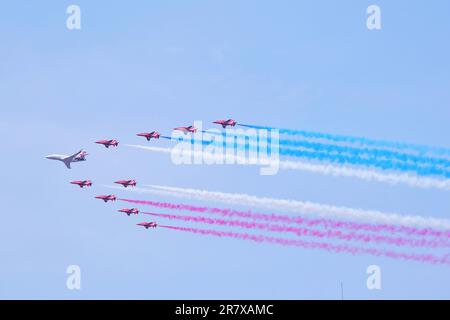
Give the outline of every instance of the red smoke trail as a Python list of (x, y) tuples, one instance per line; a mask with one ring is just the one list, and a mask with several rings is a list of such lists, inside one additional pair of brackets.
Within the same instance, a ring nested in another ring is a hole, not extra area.
[(247, 218), (255, 220), (262, 220), (272, 222), (277, 222), (293, 224), (301, 224), (309, 227), (322, 226), (326, 228), (339, 228), (360, 231), (378, 232), (403, 233), (408, 235), (427, 236), (450, 238), (450, 231), (442, 231), (430, 228), (419, 228), (404, 226), (400, 226), (385, 224), (372, 224), (343, 221), (321, 218), (316, 219), (285, 215), (273, 214), (256, 213), (249, 211), (241, 211), (230, 209), (225, 209), (210, 207), (203, 207), (184, 204), (177, 204), (165, 202), (161, 202), (126, 199), (119, 199), (119, 200), (137, 204), (149, 205), (155, 207), (176, 210), (183, 210), (192, 212), (217, 214), (228, 217), (236, 216), (242, 218)]
[(310, 249), (321, 249), (329, 252), (357, 254), (364, 254), (376, 256), (381, 256), (400, 260), (404, 260), (424, 262), (434, 264), (443, 264), (450, 265), (450, 254), (440, 257), (430, 254), (414, 254), (368, 248), (355, 247), (344, 245), (337, 245), (321, 242), (310, 242), (301, 240), (270, 237), (262, 235), (253, 235), (245, 233), (239, 233), (206, 229), (201, 229), (163, 225), (159, 225), (159, 227), (198, 234), (232, 238), (257, 242), (262, 243), (273, 243), (285, 246), (292, 246)]
[(368, 243), (385, 243), (400, 246), (423, 247), (429, 247), (433, 248), (440, 247), (450, 247), (450, 243), (441, 241), (432, 241), (423, 239), (417, 240), (398, 237), (394, 237), (375, 235), (368, 235), (352, 233), (342, 233), (341, 231), (331, 230), (323, 231), (311, 229), (294, 227), (290, 227), (272, 224), (251, 222), (235, 220), (213, 219), (213, 218), (194, 216), (176, 215), (148, 212), (142, 212), (140, 213), (168, 219), (174, 219), (183, 221), (203, 223), (214, 225), (229, 226), (235, 226), (250, 229), (257, 229), (278, 232), (288, 232), (293, 233), (299, 236), (308, 236), (320, 238), (334, 238), (339, 240), (352, 241), (358, 241)]

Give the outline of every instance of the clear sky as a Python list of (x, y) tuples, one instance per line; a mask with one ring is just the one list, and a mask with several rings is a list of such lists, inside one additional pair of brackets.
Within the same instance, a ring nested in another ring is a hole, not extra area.
[[(0, 131), (2, 144), (0, 196), (2, 205), (0, 231), (0, 298), (117, 298), (180, 299), (184, 298), (339, 299), (341, 281), (347, 299), (450, 298), (450, 268), (367, 256), (353, 256), (193, 235), (164, 229), (146, 230), (134, 226), (144, 218), (114, 214), (123, 204), (105, 204), (92, 197), (111, 191), (100, 186), (122, 178), (136, 178), (138, 183), (186, 187), (309, 201), (360, 208), (448, 218), (450, 213), (449, 193), (316, 175), (310, 173), (281, 171), (276, 176), (260, 176), (257, 168), (230, 166), (174, 166), (167, 156), (124, 147), (126, 143), (145, 143), (133, 134), (155, 129), (169, 135), (171, 128), (201, 120), (206, 122), (229, 117), (248, 123), (311, 130), (450, 147), (450, 41), (449, 1), (253, 1), (19, 1), (3, 2), (0, 7)], [(89, 153), (87, 162), (74, 164), (72, 170), (44, 158), (49, 153), (70, 154), (84, 147)], [(366, 9), (371, 3), (381, 6), (382, 30), (370, 32), (366, 27)], [(366, 289), (366, 267), (373, 264), (382, 267), (382, 290)], [(69, 31), (66, 27), (66, 7), (72, 3), (81, 6), (81, 30)], [(66, 289), (67, 265), (80, 265), (82, 290)], [(117, 138), (121, 144), (111, 151), (93, 143), (96, 139)], [(90, 189), (80, 189), (67, 183), (71, 180), (91, 178), (95, 185)], [(166, 146), (168, 141), (157, 141), (151, 145)], [(145, 196), (139, 197), (160, 200), (175, 200)]]

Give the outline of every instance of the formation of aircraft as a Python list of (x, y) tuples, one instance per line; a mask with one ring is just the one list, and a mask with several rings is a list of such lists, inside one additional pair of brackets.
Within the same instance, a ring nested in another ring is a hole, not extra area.
[(72, 155), (65, 155), (55, 154), (47, 155), (46, 158), (52, 160), (56, 160), (60, 161), (64, 163), (68, 169), (71, 169), (71, 163), (75, 162), (86, 161), (85, 157), (87, 154), (85, 151), (81, 150), (80, 151)]
[[(46, 156), (46, 159), (62, 161), (68, 169), (71, 169), (71, 163), (86, 161), (87, 151), (81, 150), (72, 155), (51, 154)], [(152, 139), (159, 139), (161, 135), (156, 131), (147, 132), (137, 133), (136, 136), (145, 137), (149, 141)], [(217, 120), (212, 122), (221, 125), (224, 129), (228, 126), (234, 127), (237, 123), (234, 119), (229, 119), (227, 120)], [(111, 139), (109, 140), (101, 140), (95, 141), (95, 143), (104, 145), (108, 149), (110, 146), (117, 147), (119, 143), (116, 139)], [(185, 134), (197, 132), (197, 128), (192, 125), (188, 126), (175, 127), (174, 130), (182, 131)], [(80, 188), (93, 186), (91, 180), (75, 180), (70, 182), (70, 184), (78, 185)], [(128, 216), (140, 214), (138, 208), (125, 208), (117, 211), (119, 212), (126, 213)], [(131, 179), (129, 180), (118, 180), (113, 183), (120, 184), (126, 188), (129, 186), (136, 186), (136, 181)], [(106, 203), (109, 201), (116, 201), (116, 196), (111, 194), (107, 195), (99, 195), (94, 198), (102, 200)], [(157, 228), (157, 222), (141, 222), (136, 225), (146, 228)]]
[(155, 228), (157, 227), (157, 223), (155, 222), (141, 222), (136, 225), (141, 226), (142, 226), (147, 229), (150, 228)]
[(96, 199), (100, 199), (104, 201), (105, 203), (109, 201), (116, 201), (116, 196), (114, 195), (100, 195), (95, 197)]
[(117, 140), (113, 139), (109, 140), (100, 140), (95, 142), (95, 143), (104, 145), (107, 149), (108, 148), (111, 146), (117, 147), (119, 142)]
[(77, 181), (72, 181), (69, 183), (74, 184), (80, 186), (81, 188), (85, 187), (89, 187), (92, 186), (92, 182), (89, 180), (75, 180)]
[(195, 127), (191, 125), (192, 126), (183, 126), (174, 128), (174, 130), (182, 131), (185, 134), (191, 133), (195, 133), (197, 131), (197, 127), (196, 129)]
[(153, 132), (149, 132), (139, 133), (135, 135), (145, 137), (149, 142), (152, 138), (155, 139), (159, 139), (161, 134), (156, 131), (151, 131)]
[(229, 120), (219, 120), (213, 121), (213, 123), (221, 125), (224, 129), (228, 126), (234, 127), (237, 123), (236, 121), (232, 119), (227, 119)]
[(135, 180), (119, 180), (114, 182), (114, 183), (119, 184), (120, 184), (126, 188), (126, 187), (131, 186), (135, 187), (136, 185), (137, 184)]
[(117, 211), (119, 212), (126, 213), (129, 217), (132, 214), (136, 215), (139, 214), (139, 210), (136, 208), (130, 208), (132, 209), (124, 208), (126, 209), (121, 209)]
[[(86, 161), (86, 156), (88, 155), (84, 150), (80, 150), (80, 151), (72, 155), (68, 155), (52, 154), (45, 157), (48, 159), (55, 160), (59, 160), (65, 164), (67, 168), (71, 169), (71, 163), (74, 162)], [(145, 137), (149, 142), (152, 138), (155, 139), (159, 139), (161, 135), (158, 131), (148, 132), (138, 133), (135, 135)], [(111, 146), (118, 147), (119, 141), (115, 139), (110, 139), (108, 140), (101, 140), (95, 141), (95, 143), (104, 145), (107, 149)], [(217, 120), (212, 123), (218, 124), (225, 128), (228, 126), (234, 127), (237, 123), (234, 119), (229, 119), (227, 120)], [(174, 128), (174, 130), (182, 131), (185, 134), (197, 132), (197, 128), (191, 125), (189, 126), (183, 126)]]

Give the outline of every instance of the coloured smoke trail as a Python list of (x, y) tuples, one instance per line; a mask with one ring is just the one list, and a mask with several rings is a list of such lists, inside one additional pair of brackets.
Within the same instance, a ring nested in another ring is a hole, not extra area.
[[(445, 190), (450, 190), (450, 179), (443, 179), (427, 176), (421, 176), (413, 175), (407, 172), (383, 172), (366, 168), (357, 168), (340, 164), (330, 163), (323, 164), (300, 161), (280, 160), (278, 163), (280, 170), (295, 170), (309, 172), (327, 176), (355, 178), (371, 182), (372, 181), (386, 183), (393, 185), (405, 184), (411, 187), (422, 188), (435, 188)], [(173, 150), (172, 148), (153, 147), (141, 145), (125, 145), (127, 146), (153, 152), (172, 154)], [(200, 156), (204, 159), (211, 162), (216, 161), (219, 155), (206, 152), (200, 152), (188, 150), (185, 153), (190, 156)], [(243, 159), (250, 163), (251, 159)], [(225, 160), (225, 155), (221, 157)], [(254, 163), (258, 163), (256, 158)], [(236, 155), (235, 159), (239, 159)]]
[(327, 144), (302, 140), (279, 139), (280, 146), (303, 148), (329, 153), (346, 154), (356, 157), (377, 158), (382, 158), (388, 160), (395, 160), (395, 161), (412, 163), (425, 166), (440, 166), (450, 168), (450, 160), (443, 158), (438, 158), (430, 156), (417, 155), (413, 154), (385, 149), (375, 149), (363, 147), (356, 147), (339, 145)]
[(450, 178), (450, 170), (444, 169), (434, 166), (425, 167), (420, 165), (407, 163), (408, 162), (398, 162), (390, 160), (356, 157), (333, 153), (301, 150), (279, 148), (279, 154), (282, 155), (303, 158), (311, 160), (316, 160), (324, 162), (330, 162), (334, 163), (361, 166), (372, 167), (383, 170), (393, 170), (409, 172), (413, 172), (420, 176), (440, 176), (444, 178)]
[[(433, 166), (441, 168), (450, 168), (450, 160), (446, 158), (438, 158), (430, 156), (426, 156), (419, 154), (413, 154), (405, 152), (377, 148), (377, 149), (365, 147), (364, 146), (358, 147), (343, 145), (329, 144), (304, 140), (298, 140), (279, 138), (279, 145), (281, 150), (288, 150), (285, 152), (289, 152), (290, 148), (295, 148), (308, 149), (311, 151), (321, 152), (325, 154), (334, 154), (351, 156), (357, 159), (366, 158), (374, 160), (378, 159), (395, 161), (405, 164), (413, 164), (417, 166)], [(227, 131), (221, 133), (204, 131), (206, 133), (216, 135), (221, 135), (222, 139), (229, 138), (238, 139), (236, 140), (242, 142), (249, 136), (244, 133), (241, 133), (237, 131), (231, 131), (227, 133)], [(244, 147), (247, 143), (246, 141), (244, 145), (240, 144), (236, 147)]]
[(387, 232), (392, 234), (401, 233), (411, 236), (428, 236), (440, 238), (445, 241), (450, 239), (450, 231), (444, 231), (428, 228), (417, 228), (405, 226), (400, 226), (385, 224), (369, 224), (320, 218), (316, 219), (297, 216), (274, 214), (257, 213), (249, 211), (242, 211), (231, 209), (225, 209), (213, 207), (203, 207), (184, 204), (180, 204), (165, 202), (158, 202), (146, 200), (118, 199), (118, 200), (136, 204), (148, 205), (159, 208), (165, 209), (186, 211), (198, 213), (206, 213), (217, 214), (226, 217), (237, 217), (246, 219), (250, 219), (258, 221), (267, 221), (273, 223), (283, 223), (304, 225), (307, 227), (314, 227), (321, 226), (325, 228), (338, 229), (345, 229), (354, 231)]
[(421, 154), (428, 153), (432, 153), (440, 155), (450, 156), (450, 149), (423, 145), (400, 142), (380, 140), (366, 138), (347, 135), (339, 135), (317, 132), (272, 127), (246, 124), (237, 124), (240, 126), (257, 129), (274, 130), (278, 130), (280, 134), (285, 134), (295, 136), (302, 136), (306, 138), (322, 139), (334, 142), (344, 142), (348, 143), (378, 147), (386, 147), (396, 149), (412, 150)]
[(203, 200), (226, 203), (226, 204), (243, 205), (273, 210), (283, 210), (291, 212), (309, 215), (315, 215), (348, 219), (361, 220), (367, 222), (375, 223), (392, 224), (425, 228), (450, 229), (450, 220), (428, 217), (406, 215), (395, 213), (386, 213), (374, 210), (365, 210), (340, 206), (335, 206), (305, 201), (264, 197), (258, 197), (253, 195), (232, 193), (176, 187), (172, 187), (155, 185), (145, 185), (146, 188), (135, 188), (130, 192), (148, 193), (161, 196), (170, 196), (179, 198)]
[(347, 253), (355, 255), (369, 255), (386, 257), (399, 260), (414, 261), (436, 264), (450, 265), (450, 255), (448, 254), (442, 257), (431, 254), (421, 254), (407, 253), (371, 248), (364, 248), (345, 245), (339, 245), (323, 242), (316, 242), (293, 239), (289, 239), (260, 235), (254, 235), (250, 234), (225, 231), (221, 231), (208, 229), (202, 229), (164, 225), (158, 225), (159, 227), (174, 230), (187, 232), (196, 234), (213, 236), (231, 238), (262, 243), (269, 243), (302, 248), (307, 249), (316, 249), (338, 253)]
[[(450, 178), (450, 161), (443, 159), (439, 159), (428, 157), (421, 157), (412, 155), (398, 154), (402, 158), (395, 158), (391, 159), (384, 157), (388, 152), (380, 152), (376, 150), (370, 151), (366, 150), (366, 155), (357, 153), (355, 148), (330, 145), (300, 141), (290, 141), (280, 140), (278, 154), (287, 156), (340, 164), (370, 167), (376, 168), (382, 170), (393, 170), (407, 172), (413, 172), (420, 176), (433, 176), (445, 178)], [(198, 140), (190, 139), (188, 140), (182, 139), (177, 140), (187, 143), (202, 145), (214, 145), (221, 148), (241, 149), (243, 150), (251, 146), (257, 148), (258, 144), (242, 144), (235, 142), (228, 143), (214, 141)], [(299, 147), (313, 150), (302, 150), (284, 147), (283, 144), (294, 144)], [(177, 139), (171, 139), (176, 141)]]
[(339, 240), (363, 242), (367, 244), (389, 244), (397, 246), (424, 247), (436, 248), (441, 247), (450, 247), (450, 243), (442, 241), (433, 241), (422, 239), (410, 239), (398, 237), (392, 237), (380, 235), (368, 235), (352, 233), (344, 233), (338, 230), (332, 230), (324, 231), (305, 228), (289, 227), (275, 224), (251, 222), (236, 220), (229, 220), (210, 218), (200, 216), (176, 215), (148, 212), (140, 212), (143, 214), (150, 215), (156, 217), (174, 220), (179, 220), (189, 222), (203, 223), (211, 225), (215, 225), (235, 227), (250, 229), (255, 229), (283, 233), (292, 233), (302, 237), (312, 237), (324, 239), (335, 239)]

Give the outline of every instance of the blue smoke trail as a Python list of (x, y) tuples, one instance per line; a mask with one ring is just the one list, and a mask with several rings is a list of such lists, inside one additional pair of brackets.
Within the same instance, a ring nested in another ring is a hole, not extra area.
[[(409, 172), (414, 172), (421, 176), (439, 176), (447, 178), (450, 178), (450, 170), (434, 167), (436, 166), (426, 167), (420, 166), (416, 164), (398, 162), (387, 159), (365, 158), (357, 156), (332, 153), (325, 149), (324, 150), (314, 151), (299, 150), (280, 147), (279, 150), (279, 154), (282, 155), (321, 161), (325, 162), (352, 165), (364, 166), (377, 168), (383, 170), (395, 170)], [(191, 138), (187, 141), (193, 144), (211, 145), (212, 144), (229, 148), (244, 148), (246, 151), (250, 144), (238, 144), (235, 142), (230, 146), (225, 140), (220, 143), (214, 141), (196, 140)], [(177, 140), (184, 141), (182, 137)], [(268, 144), (268, 148), (270, 148), (270, 141)], [(259, 148), (257, 148), (257, 153)]]
[[(442, 166), (450, 169), (450, 159), (438, 158), (429, 156), (425, 156), (399, 152), (386, 149), (381, 149), (359, 148), (356, 147), (328, 144), (317, 142), (313, 142), (305, 140), (301, 140), (279, 139), (279, 143), (280, 147), (300, 147), (330, 153), (334, 153), (349, 154), (355, 157), (383, 158), (403, 162), (411, 162), (417, 165), (428, 166)], [(222, 135), (224, 139), (227, 133), (206, 132), (211, 134)], [(245, 136), (240, 134), (236, 133), (230, 137)]]
[(365, 158), (335, 154), (330, 154), (325, 152), (307, 151), (284, 148), (280, 148), (279, 153), (283, 155), (303, 158), (342, 164), (347, 164), (374, 167), (384, 170), (394, 170), (414, 172), (422, 176), (441, 176), (446, 178), (450, 178), (450, 172), (449, 170), (433, 167), (424, 167), (413, 164), (394, 162), (390, 160), (384, 160)]
[(378, 158), (384, 158), (387, 160), (394, 160), (402, 162), (411, 162), (417, 165), (430, 166), (441, 166), (450, 168), (450, 160), (441, 158), (436, 158), (428, 156), (423, 156), (404, 153), (383, 149), (378, 149), (358, 148), (347, 146), (333, 145), (329, 145), (321, 143), (297, 140), (292, 140), (280, 139), (280, 146), (295, 147), (301, 147), (314, 150), (323, 151), (328, 153), (349, 154), (355, 157), (365, 157), (377, 159)]
[(298, 136), (302, 136), (308, 138), (326, 139), (335, 142), (346, 142), (356, 144), (361, 144), (371, 146), (386, 147), (398, 149), (408, 149), (416, 151), (420, 153), (426, 153), (430, 152), (441, 155), (450, 155), (450, 149), (427, 146), (408, 143), (389, 141), (371, 139), (367, 138), (344, 135), (338, 135), (316, 132), (301, 130), (297, 130), (271, 127), (269, 126), (263, 126), (244, 124), (237, 124), (241, 126), (258, 129), (273, 130), (279, 130), (279, 134), (284, 134)]

